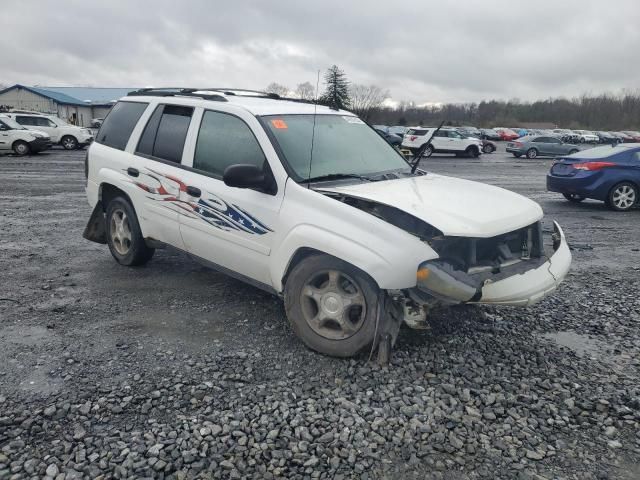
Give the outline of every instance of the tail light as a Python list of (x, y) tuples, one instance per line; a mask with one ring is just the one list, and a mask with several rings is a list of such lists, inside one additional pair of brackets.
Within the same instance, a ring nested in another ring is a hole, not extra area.
[(612, 162), (588, 162), (582, 163), (573, 164), (573, 168), (579, 170), (591, 171), (595, 171), (600, 170), (604, 168), (615, 166), (616, 164)]
[(413, 135), (409, 137), (410, 142), (411, 141), (415, 141), (417, 138), (417, 136)]

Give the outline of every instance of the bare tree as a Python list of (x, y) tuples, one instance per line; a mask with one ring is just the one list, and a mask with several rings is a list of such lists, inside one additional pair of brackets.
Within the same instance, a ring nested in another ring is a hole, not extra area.
[(268, 93), (273, 93), (278, 95), (282, 97), (286, 97), (288, 95), (289, 89), (289, 88), (283, 85), (279, 84), (275, 82), (272, 82), (266, 87), (265, 91)]
[(390, 96), (389, 92), (375, 85), (370, 85), (352, 84), (349, 89), (349, 93), (351, 100), (351, 106), (352, 110), (365, 120), (368, 120), (373, 110), (379, 109), (382, 105), (385, 99)]
[(313, 100), (315, 97), (315, 93), (313, 85), (309, 82), (305, 82), (297, 85), (296, 92), (297, 97), (303, 100)]

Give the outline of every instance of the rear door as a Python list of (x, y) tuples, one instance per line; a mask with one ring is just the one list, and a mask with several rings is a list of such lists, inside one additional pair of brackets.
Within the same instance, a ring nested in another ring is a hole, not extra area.
[(148, 236), (179, 248), (185, 249), (179, 226), (179, 213), (189, 209), (189, 197), (186, 190), (185, 177), (188, 172), (183, 166), (183, 158), (186, 140), (195, 109), (191, 106), (161, 103), (155, 106), (144, 127), (134, 150), (136, 161), (134, 171), (127, 172), (131, 180), (139, 189), (143, 206), (143, 214), (147, 227)]
[(531, 142), (534, 143), (536, 148), (540, 155), (554, 155), (554, 146), (550, 143), (551, 137), (538, 137)]
[(265, 133), (254, 116), (241, 117), (221, 110), (203, 110), (190, 137), (193, 142), (190, 155), (192, 169), (183, 176), (187, 188), (191, 193), (188, 207), (180, 213), (180, 228), (187, 252), (214, 264), (264, 284), (272, 285), (269, 269), (269, 257), (272, 247), (280, 209), (284, 196), (284, 185), (279, 185), (276, 193), (271, 194), (249, 189), (229, 187), (223, 182), (223, 173), (228, 166), (238, 164), (253, 164), (265, 170), (270, 169), (269, 156), (272, 162), (278, 161)]

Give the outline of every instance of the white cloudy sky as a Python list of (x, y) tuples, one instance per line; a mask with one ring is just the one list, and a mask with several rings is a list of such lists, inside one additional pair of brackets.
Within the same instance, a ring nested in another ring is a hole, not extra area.
[(232, 86), (240, 88), (263, 88), (273, 81), (295, 88), (295, 84), (307, 81), (315, 83), (316, 72), (335, 63), (345, 70), (351, 82), (373, 84), (389, 89), (394, 99), (421, 102), (471, 101), (518, 98), (523, 100), (638, 89), (640, 85), (640, 0), (405, 0), (397, 3), (372, 0), (272, 1), (252, 0), (231, 2), (211, 0), (99, 1), (43, 1), (22, 0), (3, 3), (0, 17), (3, 45), (0, 51), (0, 83), (36, 85), (149, 86)]

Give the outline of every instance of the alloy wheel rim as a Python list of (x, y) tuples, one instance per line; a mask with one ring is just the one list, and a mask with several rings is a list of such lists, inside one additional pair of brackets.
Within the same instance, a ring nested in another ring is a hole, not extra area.
[(613, 197), (613, 202), (616, 207), (622, 209), (628, 209), (635, 203), (636, 199), (636, 192), (631, 186), (627, 185), (623, 185), (618, 187), (614, 190)]
[(27, 150), (26, 146), (23, 144), (18, 144), (16, 147), (18, 155), (19, 154), (25, 154)]
[(126, 255), (130, 250), (132, 243), (132, 236), (127, 214), (121, 209), (117, 209), (112, 212), (110, 223), (110, 233), (113, 246), (120, 255)]
[(314, 273), (307, 281), (301, 290), (300, 301), (304, 318), (311, 329), (320, 336), (332, 340), (344, 340), (354, 335), (363, 325), (366, 315), (366, 304), (363, 292), (354, 280), (346, 274), (337, 270), (325, 270)]
[(69, 148), (73, 147), (75, 142), (71, 139), (66, 139), (65, 138), (64, 143), (65, 148)]

